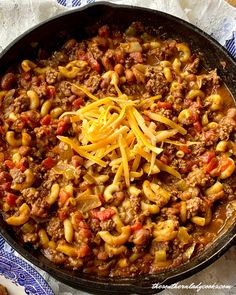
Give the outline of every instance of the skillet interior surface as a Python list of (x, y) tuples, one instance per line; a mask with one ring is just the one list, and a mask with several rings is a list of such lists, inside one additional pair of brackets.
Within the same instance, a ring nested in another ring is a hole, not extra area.
[[(119, 6), (100, 2), (99, 4), (93, 4), (81, 9), (74, 10), (54, 18), (39, 25), (28, 31), (13, 42), (1, 53), (0, 60), (0, 66), (2, 74), (9, 68), (9, 65), (13, 65), (25, 58), (29, 59), (36, 57), (36, 51), (30, 44), (37, 42), (39, 46), (47, 48), (51, 51), (58, 48), (70, 37), (74, 37), (79, 40), (85, 39), (95, 34), (100, 25), (106, 24), (117, 27), (122, 30), (128, 27), (132, 21), (141, 21), (144, 25), (154, 29), (158, 34), (164, 38), (173, 38), (178, 40), (187, 42), (194, 51), (192, 52), (201, 53), (204, 67), (208, 69), (213, 69), (217, 68), (219, 75), (227, 86), (234, 97), (236, 97), (236, 63), (223, 47), (209, 36), (200, 30), (182, 20), (164, 13), (143, 8), (139, 8), (130, 6)], [(45, 258), (41, 253), (17, 241), (13, 231), (0, 219), (0, 232), (13, 248), (35, 265), (46, 271), (59, 280), (79, 289), (98, 294), (117, 294), (121, 292), (124, 294), (153, 294), (162, 290), (152, 289), (152, 284), (156, 283), (167, 284), (173, 283), (188, 277), (207, 266), (222, 255), (234, 242), (236, 234), (236, 225), (233, 219), (228, 220), (223, 231), (215, 241), (200, 254), (189, 262), (175, 269), (158, 274), (132, 278), (98, 278), (98, 277), (67, 270), (58, 267)]]

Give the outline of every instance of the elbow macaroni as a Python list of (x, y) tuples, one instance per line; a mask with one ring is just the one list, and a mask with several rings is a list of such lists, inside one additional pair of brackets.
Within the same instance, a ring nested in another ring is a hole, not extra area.
[(6, 219), (6, 222), (10, 225), (15, 226), (19, 226), (24, 224), (29, 220), (30, 216), (30, 210), (29, 206), (25, 203), (19, 208), (19, 214), (20, 215), (12, 216)]
[(108, 244), (112, 246), (120, 246), (126, 243), (128, 240), (130, 236), (131, 231), (130, 230), (130, 226), (125, 226), (121, 228), (121, 232), (120, 235), (116, 236), (111, 234), (110, 232), (106, 231), (101, 231), (98, 233), (101, 238)]

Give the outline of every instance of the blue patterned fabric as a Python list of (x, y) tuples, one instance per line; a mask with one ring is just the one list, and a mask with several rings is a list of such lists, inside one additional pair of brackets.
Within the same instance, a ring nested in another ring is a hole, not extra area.
[(31, 295), (55, 295), (53, 291), (39, 273), (31, 266), (22, 259), (15, 256), (12, 247), (9, 252), (5, 251), (6, 245), (4, 239), (0, 236), (0, 277), (2, 276), (9, 280), (17, 286), (22, 286), (24, 289), (26, 294)]
[(95, 2), (95, 0), (57, 0), (58, 4), (62, 5), (66, 7), (80, 7), (85, 5), (88, 4)]
[(1, 234), (0, 237), (0, 249), (1, 251), (4, 247), (5, 240), (1, 237)]
[(236, 59), (236, 32), (233, 32), (233, 37), (229, 40), (227, 40), (225, 45), (226, 49), (230, 52), (232, 56)]

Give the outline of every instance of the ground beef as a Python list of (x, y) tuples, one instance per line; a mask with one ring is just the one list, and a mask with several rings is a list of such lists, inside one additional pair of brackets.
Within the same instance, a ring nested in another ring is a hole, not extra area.
[[(135, 232), (132, 238), (132, 242), (136, 245), (138, 251), (137, 252), (141, 252), (143, 246), (147, 245), (151, 237), (150, 231), (147, 229), (142, 229), (135, 231)], [(135, 250), (133, 251), (136, 252)]]
[[(75, 270), (77, 270), (82, 267), (82, 265), (81, 260), (76, 258), (70, 257), (68, 257), (68, 268)], [(66, 265), (67, 267), (67, 264)]]
[(175, 109), (179, 111), (179, 106), (177, 106), (177, 102), (175, 100), (180, 98), (182, 99), (178, 102), (183, 104), (185, 96), (186, 96), (187, 88), (187, 83), (186, 81), (182, 81), (182, 79), (178, 77), (178, 82), (171, 90), (171, 94), (174, 98), (174, 103), (173, 105)]
[(101, 60), (104, 67), (106, 71), (113, 70), (113, 63), (114, 51), (113, 49), (108, 49), (105, 54), (106, 55), (102, 56)]
[(67, 259), (65, 255), (53, 249), (49, 248), (48, 248), (43, 251), (45, 256), (51, 261), (56, 264), (59, 265), (65, 263), (66, 259)]
[(209, 176), (211, 175), (206, 174), (202, 169), (198, 168), (195, 169), (189, 173), (186, 179), (186, 181), (187, 185), (192, 187), (199, 186), (205, 187), (207, 185), (211, 184), (214, 180)]
[(195, 73), (193, 74), (197, 73), (200, 62), (199, 56), (198, 58), (197, 56), (190, 65), (189, 63), (184, 69), (184, 71), (190, 72), (191, 73)]
[(21, 120), (24, 122), (25, 126), (29, 127), (27, 128), (32, 128), (32, 129), (39, 125), (40, 121), (40, 117), (41, 117), (39, 112), (35, 110), (31, 110), (23, 112), (20, 115)]
[(197, 197), (195, 197), (186, 201), (187, 211), (187, 219), (189, 219), (194, 216), (196, 216), (202, 206), (204, 206), (204, 203), (201, 198)]
[(55, 135), (55, 129), (52, 127), (54, 126), (42, 126), (35, 128), (34, 131), (37, 140), (36, 145), (39, 149), (43, 149), (51, 144), (55, 144), (57, 139)]
[(168, 91), (168, 84), (162, 72), (160, 72), (158, 68), (153, 66), (148, 66), (146, 71), (145, 75), (147, 82), (145, 86), (146, 89), (150, 94), (155, 95), (160, 94), (165, 95)]
[(13, 103), (14, 109), (14, 113), (19, 113), (23, 111), (25, 111), (29, 109), (29, 103), (30, 103), (29, 99), (27, 95), (20, 95), (20, 96), (14, 99), (14, 105)]
[(91, 93), (94, 93), (98, 88), (101, 80), (101, 76), (99, 74), (95, 74), (95, 73), (89, 77), (85, 82), (86, 87), (88, 88)]
[(98, 44), (95, 44), (89, 48), (89, 50), (92, 54), (94, 58), (94, 59), (98, 60), (102, 58), (104, 54), (103, 51), (101, 51), (97, 45)]
[(217, 70), (216, 69), (214, 70), (208, 72), (210, 73), (201, 75), (201, 87), (199, 88), (203, 88), (207, 90), (208, 89), (217, 88), (220, 84), (221, 79), (220, 78), (217, 74)]
[(2, 184), (8, 182), (12, 180), (12, 176), (7, 172), (4, 171), (0, 172), (0, 184)]
[(45, 201), (47, 200), (43, 199), (38, 198), (35, 202), (35, 203), (32, 204), (31, 215), (36, 217), (45, 218), (47, 217), (49, 213), (48, 208), (49, 210), (49, 204)]
[(21, 132), (25, 125), (25, 121), (24, 123), (20, 118), (18, 119), (16, 119), (13, 123), (12, 125), (11, 123), (13, 122), (10, 122), (11, 125), (11, 130), (13, 130), (19, 133), (20, 132)]
[(1, 108), (6, 110), (7, 118), (9, 113), (11, 111), (13, 111), (13, 106), (12, 102), (13, 102), (16, 91), (15, 89), (12, 89), (7, 92), (7, 93), (4, 97), (4, 99), (1, 99), (0, 104)]
[(231, 133), (233, 131), (234, 127), (230, 124), (222, 124), (224, 125), (220, 125), (218, 129), (218, 133), (219, 137), (221, 140), (225, 140), (228, 141)]
[(52, 84), (55, 83), (58, 75), (58, 71), (55, 71), (57, 70), (51, 68), (50, 70), (46, 72), (46, 81), (48, 84)]
[(154, 240), (152, 244), (150, 249), (150, 253), (153, 255), (155, 255), (155, 252), (159, 250), (165, 250), (167, 252), (171, 251), (170, 250), (170, 243), (169, 241), (163, 242), (158, 242)]
[(69, 61), (68, 55), (65, 52), (61, 51), (58, 51), (54, 52), (54, 53), (52, 57), (52, 61), (51, 59), (50, 65), (55, 66), (56, 64), (56, 67), (59, 63), (60, 62), (64, 63), (68, 63)]
[(173, 120), (173, 115), (172, 110), (159, 109), (158, 112), (160, 114), (172, 120)]
[(25, 174), (18, 169), (12, 169), (11, 171), (10, 169), (10, 174), (12, 178), (14, 183), (16, 183), (20, 184), (24, 182), (26, 178)]
[(59, 92), (63, 94), (63, 95), (68, 97), (72, 95), (71, 89), (71, 85), (66, 81), (62, 81), (59, 85)]
[(138, 196), (130, 195), (130, 199), (131, 207), (134, 213), (137, 214), (140, 208), (140, 197)]
[(51, 236), (54, 241), (55, 238), (55, 240), (63, 238), (64, 234), (64, 229), (63, 225), (60, 220), (60, 219), (56, 217), (52, 217), (49, 222), (46, 228), (46, 230), (49, 236)]
[(38, 95), (40, 98), (41, 98), (47, 95), (47, 86), (46, 82), (43, 82), (39, 85), (41, 86), (34, 86), (32, 85), (31, 89), (35, 91)]
[(236, 122), (233, 118), (226, 116), (219, 122), (219, 127), (218, 125), (217, 132), (218, 134), (220, 139), (223, 140), (229, 140), (230, 136), (230, 135), (232, 132), (232, 131), (236, 130)]
[(148, 59), (156, 59), (156, 61), (160, 61), (165, 60), (172, 56), (175, 56), (177, 52), (176, 43), (176, 41), (172, 40), (171, 41), (167, 40), (168, 41), (164, 41), (164, 45), (163, 43), (162, 47), (158, 47), (153, 49), (150, 49), (147, 53)]
[(50, 174), (44, 174), (43, 177), (44, 181), (42, 185), (43, 188), (49, 191), (51, 188), (53, 184), (54, 183), (58, 181), (58, 180), (61, 176), (61, 175), (49, 173)]
[(89, 227), (91, 228), (92, 232), (96, 233), (100, 231), (101, 230), (100, 223), (98, 219), (93, 218), (93, 220), (92, 218), (89, 222)]
[(183, 94), (184, 88), (182, 89), (183, 88), (179, 88), (178, 93), (177, 91), (173, 93), (174, 98), (175, 96), (174, 101), (172, 105), (173, 109), (177, 111), (178, 112), (180, 112), (183, 108)]
[[(125, 84), (121, 86), (122, 93), (123, 91), (126, 95), (130, 96), (128, 95), (135, 95), (135, 93), (140, 92), (138, 93), (142, 93), (143, 88), (144, 87), (139, 84), (129, 85)], [(147, 97), (150, 97), (150, 94), (147, 93)]]
[(27, 188), (22, 190), (22, 195), (24, 199), (28, 204), (32, 204), (38, 199), (39, 195), (39, 191), (37, 191), (33, 188)]
[(171, 208), (165, 207), (161, 209), (161, 216), (165, 219), (175, 220), (178, 221), (179, 210), (175, 208)]
[(22, 156), (26, 156), (30, 153), (31, 149), (30, 147), (25, 146), (21, 146), (19, 149), (19, 154)]
[(115, 227), (115, 223), (114, 222), (112, 219), (108, 219), (110, 220), (102, 221), (100, 222), (100, 226), (102, 230), (111, 232)]
[(192, 152), (190, 153), (195, 156), (199, 156), (203, 154), (206, 150), (206, 148), (205, 148), (203, 143), (199, 143), (201, 144), (192, 145), (191, 148)]
[(28, 234), (23, 234), (23, 240), (26, 244), (27, 242), (31, 243), (35, 243), (36, 242), (38, 238), (38, 234), (36, 233), (26, 233)]

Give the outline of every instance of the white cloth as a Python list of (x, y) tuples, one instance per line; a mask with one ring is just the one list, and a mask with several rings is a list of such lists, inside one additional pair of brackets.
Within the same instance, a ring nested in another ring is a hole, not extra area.
[[(226, 40), (231, 38), (232, 32), (236, 30), (236, 10), (222, 0), (115, 0), (110, 2), (121, 4), (128, 4), (147, 7), (163, 11), (172, 14), (188, 21), (196, 25), (211, 35), (224, 46)], [(65, 11), (73, 8), (75, 1), (71, 0), (0, 0), (0, 51), (8, 45), (13, 40), (27, 29), (49, 18)], [(220, 259), (206, 269), (188, 279), (181, 282), (182, 284), (189, 285), (194, 282), (196, 284), (200, 283), (205, 284), (221, 284), (234, 286), (236, 283), (236, 253), (235, 248), (232, 248)], [(88, 294), (83, 292), (75, 290), (70, 287), (60, 283), (44, 272), (40, 270), (39, 271), (47, 281), (54, 291), (56, 295), (83, 295)], [(166, 290), (161, 293), (163, 295), (195, 295), (193, 294), (204, 295), (212, 294), (217, 295), (231, 295), (236, 294), (236, 287), (229, 290), (203, 290), (198, 292), (193, 290)], [(80, 6), (93, 1), (89, 0), (82, 0), (76, 2)], [(58, 2), (64, 3), (62, 6)]]

